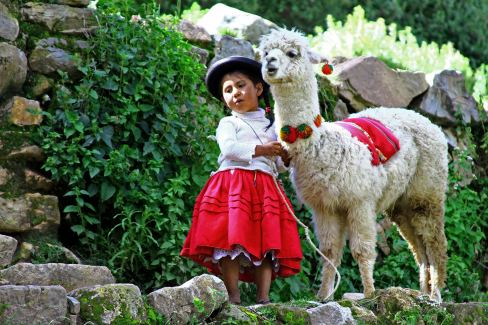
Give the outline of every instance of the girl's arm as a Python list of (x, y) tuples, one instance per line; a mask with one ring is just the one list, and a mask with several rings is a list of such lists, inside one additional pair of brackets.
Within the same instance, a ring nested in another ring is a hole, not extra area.
[(239, 141), (237, 138), (236, 129), (236, 125), (229, 119), (224, 118), (220, 122), (216, 132), (216, 136), (219, 146), (221, 154), (224, 157), (222, 158), (237, 161), (242, 161), (249, 162), (252, 160), (256, 145), (255, 143), (251, 142)]

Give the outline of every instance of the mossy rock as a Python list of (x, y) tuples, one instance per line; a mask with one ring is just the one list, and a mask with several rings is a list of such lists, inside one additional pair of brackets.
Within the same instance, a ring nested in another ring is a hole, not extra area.
[(295, 325), (304, 325), (310, 323), (310, 317), (306, 310), (306, 308), (300, 307), (291, 306), (283, 304), (270, 304), (266, 305), (260, 306), (255, 309), (261, 316), (272, 323), (286, 324)]
[(446, 308), (446, 311), (452, 314), (454, 318), (453, 323), (462, 325), (475, 324), (486, 324), (488, 321), (488, 302), (470, 302), (466, 303), (445, 303), (441, 305)]
[(139, 288), (131, 284), (108, 284), (110, 285), (97, 286), (81, 288), (70, 292), (69, 295), (77, 299), (80, 303), (80, 316), (83, 322), (92, 322), (96, 324), (145, 324), (147, 318), (143, 300)]

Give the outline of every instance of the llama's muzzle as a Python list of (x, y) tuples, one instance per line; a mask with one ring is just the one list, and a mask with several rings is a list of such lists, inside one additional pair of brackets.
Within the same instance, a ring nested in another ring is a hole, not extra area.
[(277, 60), (276, 59), (270, 60), (269, 61), (267, 57), (266, 61), (267, 59), (266, 66), (265, 64), (266, 71), (269, 76), (272, 76), (276, 74), (278, 70), (278, 68), (276, 64)]

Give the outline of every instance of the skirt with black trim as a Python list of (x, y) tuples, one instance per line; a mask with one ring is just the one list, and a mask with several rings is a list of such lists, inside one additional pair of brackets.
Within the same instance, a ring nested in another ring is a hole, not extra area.
[(239, 169), (221, 171), (211, 176), (197, 198), (194, 208), (190, 229), (183, 246), (180, 255), (189, 258), (205, 267), (213, 274), (220, 275), (221, 271), (217, 259), (227, 255), (235, 258), (236, 252), (242, 252), (240, 258), (248, 259), (250, 263), (241, 263), (240, 281), (254, 282), (253, 266), (259, 265), (267, 255), (273, 259), (273, 276), (287, 277), (300, 272), (300, 264), (303, 256), (301, 249), (296, 221), (288, 210), (279, 192), (280, 190), (291, 209), (291, 204), (280, 185), (276, 186), (272, 175), (259, 171)]

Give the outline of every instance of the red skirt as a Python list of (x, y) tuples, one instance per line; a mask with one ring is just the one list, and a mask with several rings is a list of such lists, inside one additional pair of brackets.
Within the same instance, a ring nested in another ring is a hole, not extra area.
[[(218, 264), (212, 261), (214, 249), (232, 250), (238, 245), (245, 249), (253, 262), (262, 260), (267, 252), (273, 251), (279, 263), (278, 271), (273, 270), (273, 279), (277, 276), (286, 277), (299, 273), (302, 254), (296, 221), (289, 212), (280, 195), (271, 175), (258, 171), (239, 169), (221, 171), (211, 176), (197, 198), (194, 208), (191, 226), (180, 255), (191, 259), (205, 267), (213, 274), (221, 274)], [(240, 273), (240, 281), (253, 282), (254, 278), (252, 268), (245, 268), (244, 273)], [(291, 209), (292, 205), (280, 186), (280, 188)]]

